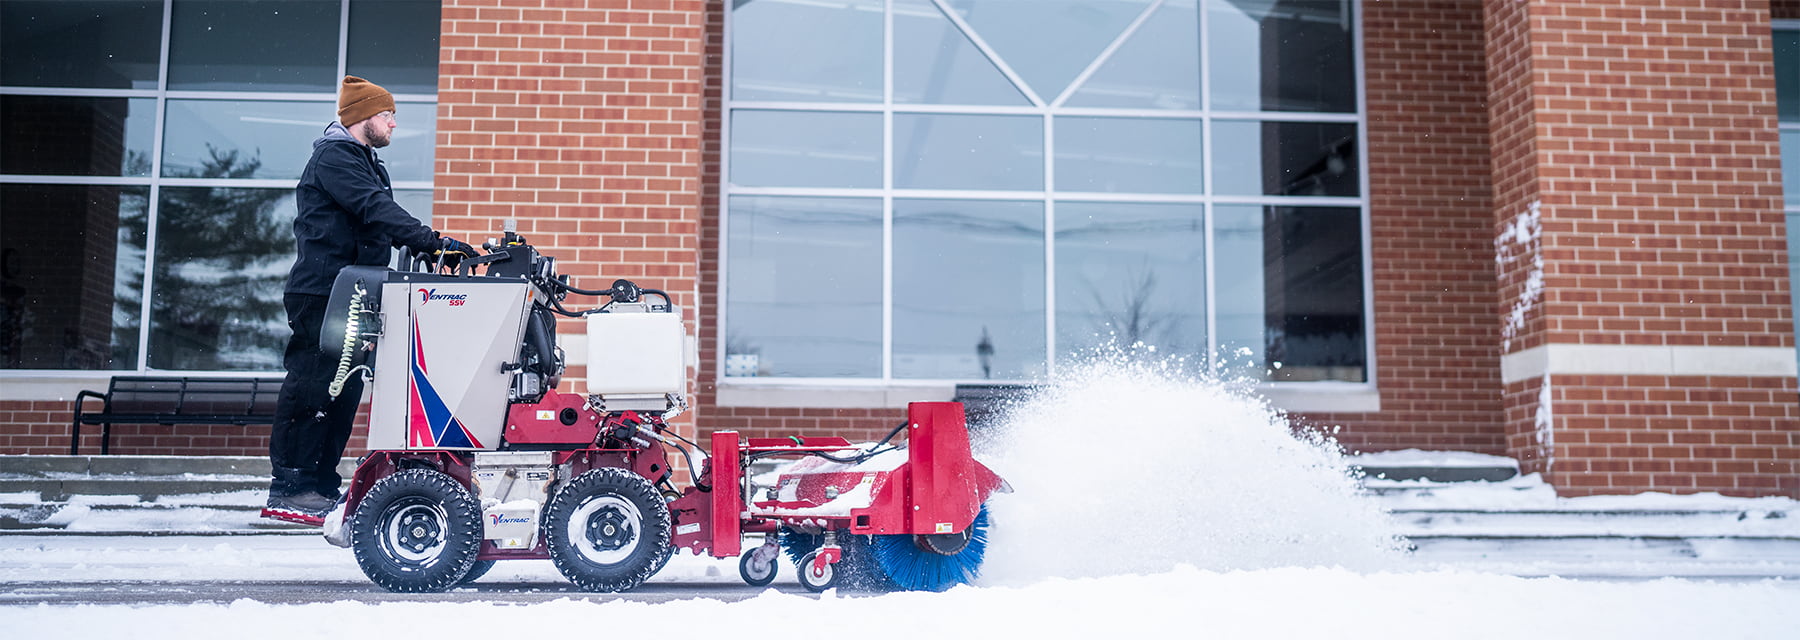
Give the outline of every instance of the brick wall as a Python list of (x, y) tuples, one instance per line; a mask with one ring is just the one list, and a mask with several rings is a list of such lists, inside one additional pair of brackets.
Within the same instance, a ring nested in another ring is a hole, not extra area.
[[(1543, 314), (1531, 312), (1542, 302), (1543, 264), (1541, 213), (1539, 198), (1534, 89), (1527, 4), (1486, 2), (1485, 6), (1487, 59), (1494, 203), (1490, 219), (1497, 292), (1496, 338), (1501, 355), (1543, 346)], [(1538, 384), (1507, 385), (1502, 394), (1502, 414), (1508, 454), (1519, 460), (1525, 472), (1540, 472), (1553, 454), (1550, 432), (1541, 432), (1536, 421)]]
[(1532, 4), (1538, 168), (1544, 210), (1546, 338), (1555, 343), (1792, 346), (1771, 48), (1766, 1), (1696, 3), (1671, 0), (1625, 9), (1600, 1)]
[(9, 454), (64, 454), (68, 453), (69, 439), (68, 423), (70, 403), (63, 401), (0, 401), (0, 451)]
[[(1623, 349), (1581, 352), (1607, 358), (1646, 353), (1641, 347), (1793, 347), (1768, 24), (1771, 6), (1761, 0), (1615, 3), (1591, 0), (1489, 2), (1489, 68), (1494, 70), (1495, 245), (1500, 251), (1500, 325), (1517, 334), (1502, 355), (1543, 347), (1608, 345)], [(1778, 490), (1795, 496), (1793, 484), (1796, 379), (1787, 376), (1593, 375), (1620, 362), (1574, 362), (1575, 371), (1543, 372), (1507, 385), (1504, 399), (1509, 450), (1531, 471), (1542, 471), (1565, 494), (1612, 493), (1651, 489), (1752, 494)]]
[(1525, 453), (1521, 460), (1527, 470), (1546, 472), (1563, 495), (1639, 493), (1645, 491), (1680, 493), (1713, 491), (1728, 495), (1800, 495), (1800, 446), (1792, 426), (1800, 414), (1791, 378), (1562, 375), (1550, 377), (1550, 389), (1546, 394), (1542, 378), (1507, 384), (1508, 423), (1530, 426), (1509, 434), (1509, 446)]
[[(497, 236), (503, 220), (517, 219), (519, 231), (544, 253), (558, 257), (558, 269), (582, 288), (603, 289), (618, 277), (670, 293), (694, 327), (698, 275), (703, 3), (699, 0), (447, 0), (442, 12), (434, 218), (446, 233), (477, 238)], [(558, 331), (567, 336), (585, 333), (583, 322), (563, 322)], [(566, 380), (580, 390), (585, 367), (571, 367)], [(591, 307), (598, 301), (570, 298), (574, 307)]]
[(1363, 16), (1374, 301), (1376, 364), (1381, 410), (1373, 414), (1312, 413), (1297, 417), (1304, 422), (1344, 426), (1338, 437), (1348, 449), (1369, 451), (1409, 447), (1470, 450), (1496, 454), (1504, 452), (1499, 414), (1497, 333), (1490, 313), (1496, 294), (1493, 274), (1490, 181), (1482, 3), (1478, 0), (1380, 0), (1363, 3)]

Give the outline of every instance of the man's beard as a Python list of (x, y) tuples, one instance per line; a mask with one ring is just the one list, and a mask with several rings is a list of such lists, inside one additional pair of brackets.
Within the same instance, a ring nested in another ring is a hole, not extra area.
[(387, 147), (391, 142), (391, 132), (383, 128), (375, 126), (374, 118), (365, 121), (363, 125), (363, 132), (369, 146), (377, 149)]

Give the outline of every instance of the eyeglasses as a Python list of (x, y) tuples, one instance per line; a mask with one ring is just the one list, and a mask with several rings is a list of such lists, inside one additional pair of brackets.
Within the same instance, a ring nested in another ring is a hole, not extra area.
[(391, 123), (397, 122), (397, 118), (395, 113), (390, 111), (384, 111), (375, 115), (375, 117), (383, 118)]

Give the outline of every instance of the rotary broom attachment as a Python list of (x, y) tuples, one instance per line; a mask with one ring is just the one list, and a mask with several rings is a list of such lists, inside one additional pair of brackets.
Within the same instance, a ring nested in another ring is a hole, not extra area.
[[(751, 585), (767, 584), (776, 576), (775, 558), (783, 554), (794, 563), (802, 584), (815, 592), (835, 587), (869, 591), (915, 590), (940, 591), (975, 580), (985, 557), (989, 520), (984, 502), (995, 492), (1011, 492), (1005, 481), (972, 457), (961, 403), (913, 403), (906, 421), (873, 447), (855, 448), (841, 438), (754, 438), (733, 445), (736, 433), (715, 434), (714, 451), (738, 450), (743, 463), (772, 456), (806, 455), (782, 473), (767, 499), (747, 503), (743, 531), (765, 531), (765, 545), (747, 551), (740, 560), (740, 572)], [(908, 437), (905, 446), (890, 444), (902, 432)]]

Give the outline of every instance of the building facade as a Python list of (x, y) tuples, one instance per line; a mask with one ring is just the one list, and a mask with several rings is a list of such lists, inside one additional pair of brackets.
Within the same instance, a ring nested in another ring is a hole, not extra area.
[[(1331, 425), (1350, 450), (1455, 449), (1513, 456), (1568, 494), (1707, 491), (1800, 497), (1800, 415), (1788, 219), (1800, 214), (1800, 9), (1796, 0), (843, 0), (839, 1), (465, 0), (0, 1), (0, 290), (0, 453), (66, 453), (73, 397), (120, 372), (275, 373), (285, 335), (278, 300), (290, 253), (291, 188), (346, 73), (367, 77), (396, 92), (402, 135), (384, 152), (401, 203), (448, 234), (483, 239), (509, 220), (580, 283), (625, 278), (674, 294), (698, 340), (693, 403), (683, 428), (879, 437), (913, 400), (949, 399), (956, 382), (1050, 380), (1096, 350), (1180, 356), (1193, 368), (1249, 376), (1300, 425)], [(264, 451), (267, 427), (117, 426), (115, 453), (254, 454)], [(565, 335), (573, 378), (583, 374), (581, 335)]]

